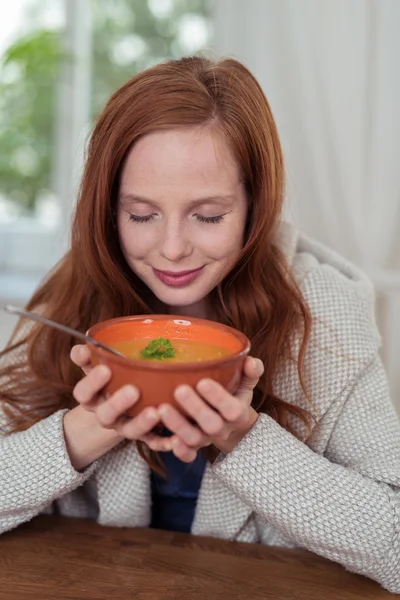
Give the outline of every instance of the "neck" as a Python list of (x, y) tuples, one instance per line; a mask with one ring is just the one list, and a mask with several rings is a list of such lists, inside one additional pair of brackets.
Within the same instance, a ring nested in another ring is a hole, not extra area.
[(165, 306), (167, 314), (174, 314), (188, 317), (205, 319), (217, 321), (216, 315), (207, 299), (204, 299), (194, 304), (185, 306)]

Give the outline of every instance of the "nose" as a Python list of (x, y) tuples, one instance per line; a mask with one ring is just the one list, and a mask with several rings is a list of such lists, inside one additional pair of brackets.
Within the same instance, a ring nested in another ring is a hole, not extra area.
[(160, 242), (160, 254), (166, 259), (171, 262), (177, 262), (184, 258), (189, 256), (192, 252), (192, 244), (185, 226), (175, 222), (166, 223)]

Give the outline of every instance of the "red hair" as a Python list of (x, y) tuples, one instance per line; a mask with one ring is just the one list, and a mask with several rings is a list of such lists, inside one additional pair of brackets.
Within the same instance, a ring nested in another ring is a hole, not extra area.
[[(299, 376), (302, 383), (303, 365), (311, 324), (308, 308), (291, 274), (285, 258), (276, 244), (276, 231), (281, 219), (284, 188), (284, 168), (281, 146), (270, 107), (257, 81), (243, 65), (231, 58), (215, 62), (199, 56), (159, 64), (135, 76), (114, 93), (96, 123), (90, 141), (87, 160), (72, 228), (70, 249), (37, 290), (27, 305), (28, 310), (40, 310), (49, 317), (82, 331), (99, 321), (119, 316), (154, 312), (155, 297), (128, 267), (120, 249), (115, 229), (115, 214), (121, 168), (129, 150), (139, 138), (151, 132), (194, 126), (210, 126), (222, 133), (237, 161), (248, 197), (248, 220), (244, 246), (233, 269), (212, 293), (220, 320), (244, 332), (251, 340), (253, 356), (260, 358), (266, 367), (254, 394), (253, 405), (258, 412), (266, 412), (290, 432), (295, 433), (288, 419), (289, 414), (299, 417), (310, 429), (311, 414), (299, 407), (289, 404), (274, 393), (275, 376), (283, 360), (289, 358), (291, 341), (300, 336), (300, 349), (297, 359)], [(2, 354), (6, 364), (0, 371), (0, 380), (4, 381), (1, 398), (5, 412), (12, 420), (11, 431), (20, 431), (60, 409), (76, 406), (71, 391), (83, 374), (68, 358), (75, 339), (45, 326), (36, 325), (20, 340), (15, 334)], [(138, 448), (152, 466), (156, 467), (157, 457), (140, 443)], [(211, 460), (216, 450), (211, 448), (206, 451)]]

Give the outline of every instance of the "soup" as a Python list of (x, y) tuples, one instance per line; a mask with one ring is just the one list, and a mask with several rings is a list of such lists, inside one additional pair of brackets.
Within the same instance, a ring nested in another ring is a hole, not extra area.
[[(180, 339), (165, 340), (161, 338), (154, 340), (139, 339), (116, 342), (112, 344), (114, 348), (129, 358), (140, 360), (154, 360), (171, 363), (200, 362), (207, 360), (212, 360), (231, 355), (231, 351), (222, 347), (207, 343), (189, 340), (178, 340)], [(156, 351), (151, 356), (151, 352), (146, 354), (145, 349), (149, 348), (151, 343), (156, 343), (155, 346), (162, 349), (167, 348), (166, 352), (158, 356)], [(174, 350), (171, 352), (167, 351), (170, 349)]]

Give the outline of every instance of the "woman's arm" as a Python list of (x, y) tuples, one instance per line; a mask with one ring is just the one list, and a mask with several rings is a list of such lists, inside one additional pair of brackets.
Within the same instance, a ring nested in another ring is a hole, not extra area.
[(64, 435), (63, 420), (67, 411), (62, 410), (39, 422), (25, 431), (6, 435), (0, 431), (0, 533), (7, 531), (34, 517), (55, 500), (83, 484), (92, 474), (96, 467), (95, 462), (82, 472), (78, 472), (71, 463)]
[[(98, 396), (105, 383), (101, 370), (105, 367), (100, 366), (89, 371), (77, 384), (74, 389), (74, 397), (81, 404), (68, 411), (59, 411), (22, 432), (7, 434), (7, 425), (2, 429), (0, 404), (0, 533), (12, 528), (40, 513), (56, 499), (68, 493), (84, 483), (91, 475), (96, 467), (96, 461), (125, 439), (147, 439), (152, 429), (159, 421), (158, 414), (150, 407), (145, 408), (136, 418), (126, 419), (122, 416), (139, 398), (139, 392), (132, 393), (129, 386), (120, 389), (105, 401)], [(106, 380), (111, 376), (111, 372), (106, 369)], [(88, 348), (82, 354), (87, 354)]]
[(215, 464), (214, 471), (232, 491), (236, 493), (264, 519), (300, 546), (341, 564), (349, 570), (373, 578), (390, 591), (400, 593), (400, 424), (389, 399), (385, 374), (380, 361), (378, 357), (363, 371), (348, 397), (332, 433), (324, 456), (320, 456), (281, 427), (270, 417), (262, 414), (251, 431), (233, 451)]

